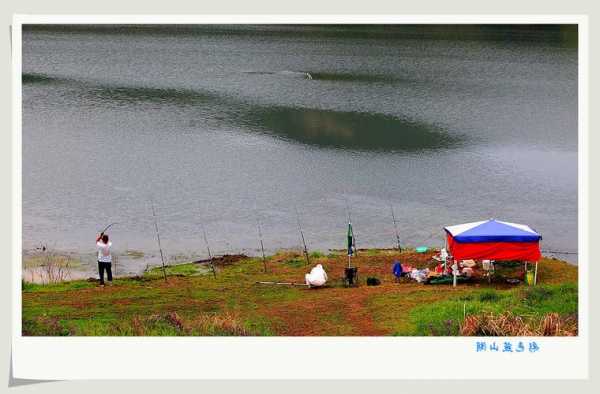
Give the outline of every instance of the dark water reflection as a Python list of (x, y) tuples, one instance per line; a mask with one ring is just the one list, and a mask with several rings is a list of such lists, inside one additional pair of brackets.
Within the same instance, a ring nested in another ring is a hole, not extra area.
[(37, 84), (53, 84), (67, 87), (68, 91), (65, 95), (82, 98), (86, 101), (111, 107), (120, 106), (134, 107), (150, 104), (172, 105), (179, 110), (183, 107), (196, 108), (200, 106), (222, 122), (226, 122), (234, 126), (244, 126), (247, 131), (260, 131), (278, 138), (319, 147), (367, 151), (412, 152), (426, 150), (454, 148), (465, 143), (465, 137), (449, 133), (434, 125), (403, 119), (388, 115), (373, 113), (325, 110), (306, 108), (249, 104), (208, 92), (186, 89), (164, 88), (140, 86), (105, 86), (89, 82), (65, 79), (41, 74), (23, 74), (24, 85)]
[(285, 139), (321, 147), (360, 150), (387, 151), (416, 151), (432, 149), (442, 149), (454, 147), (465, 141), (460, 137), (451, 135), (432, 125), (406, 120), (399, 119), (391, 116), (373, 113), (362, 113), (286, 107), (262, 107), (254, 110), (249, 116), (254, 126)]
[(22, 73), (22, 84), (47, 84), (56, 83), (61, 81), (59, 78), (47, 76), (47, 75), (35, 73)]
[(70, 90), (70, 93), (80, 98), (91, 99), (95, 101), (103, 101), (107, 103), (130, 104), (142, 104), (150, 102), (157, 103), (179, 105), (192, 105), (216, 99), (216, 96), (206, 92), (198, 91), (187, 89), (165, 88), (142, 86), (127, 86), (107, 85), (97, 84), (92, 82), (63, 78), (41, 74), (23, 73), (22, 80), (24, 85), (48, 85), (63, 86)]
[(98, 99), (102, 99), (108, 101), (114, 101), (134, 104), (151, 102), (178, 105), (191, 105), (209, 101), (213, 98), (210, 94), (206, 94), (191, 90), (167, 88), (137, 87), (126, 87), (108, 86), (95, 88), (88, 92), (97, 96)]
[(313, 80), (357, 82), (384, 82), (388, 83), (401, 82), (414, 82), (408, 78), (402, 78), (397, 76), (376, 74), (357, 73), (341, 72), (333, 73), (335, 72), (309, 72)]

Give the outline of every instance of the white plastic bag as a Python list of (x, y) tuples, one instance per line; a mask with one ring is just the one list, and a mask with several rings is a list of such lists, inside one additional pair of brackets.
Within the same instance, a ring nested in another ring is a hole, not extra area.
[(442, 260), (446, 260), (448, 256), (447, 250), (444, 248), (442, 248), (440, 252), (440, 257)]
[(410, 277), (415, 280), (419, 283), (424, 282), (427, 278), (429, 271), (427, 268), (423, 269), (424, 270), (413, 269), (410, 274)]
[(482, 260), (482, 265), (484, 270), (487, 271), (494, 271), (494, 266), (491, 260)]
[(323, 286), (326, 282), (328, 278), (326, 273), (323, 268), (321, 264), (317, 264), (309, 273), (305, 275), (306, 284), (312, 287), (316, 287)]
[(451, 267), (453, 275), (460, 275), (458, 264), (455, 262)]

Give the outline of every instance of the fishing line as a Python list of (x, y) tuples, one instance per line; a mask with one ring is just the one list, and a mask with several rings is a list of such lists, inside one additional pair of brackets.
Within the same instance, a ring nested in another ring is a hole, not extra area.
[(163, 251), (161, 245), (160, 237), (157, 220), (154, 205), (153, 200), (151, 200), (152, 211), (154, 220), (156, 234), (161, 257), (162, 267), (165, 282), (167, 280), (165, 265)]
[(300, 221), (300, 216), (296, 205), (294, 205), (295, 210), (296, 214), (298, 228), (300, 233), (304, 248), (304, 252), (307, 263), (307, 265), (310, 265), (310, 261), (304, 236)]

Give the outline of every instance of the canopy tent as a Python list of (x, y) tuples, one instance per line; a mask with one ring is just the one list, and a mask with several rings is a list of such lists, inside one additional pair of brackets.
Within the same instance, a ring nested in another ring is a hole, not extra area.
[(445, 227), (447, 246), (455, 260), (503, 260), (538, 261), (541, 257), (539, 242), (542, 238), (541, 235), (526, 225), (513, 223), (490, 219), (491, 220), (463, 224)]

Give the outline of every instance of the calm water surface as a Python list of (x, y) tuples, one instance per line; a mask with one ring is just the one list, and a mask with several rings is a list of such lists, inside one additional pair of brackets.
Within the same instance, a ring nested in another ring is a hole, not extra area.
[[(294, 207), (298, 208), (309, 249), (343, 248), (349, 206), (359, 247), (392, 246), (395, 240), (390, 204), (394, 209), (404, 245), (443, 245), (442, 226), (491, 218), (526, 223), (543, 234), (543, 249), (577, 251), (577, 49), (555, 40), (492, 40), (477, 37), (466, 40), (423, 38), (404, 35), (374, 36), (336, 32), (323, 28), (290, 28), (283, 34), (276, 27), (201, 27), (181, 32), (177, 29), (23, 29), (23, 240), (26, 251), (43, 243), (93, 260), (94, 235), (110, 222), (119, 222), (110, 231), (117, 251), (140, 250), (146, 257), (125, 263), (125, 271), (136, 272), (144, 265), (159, 263), (150, 200), (156, 205), (163, 247), (172, 260), (204, 255), (203, 223), (215, 253), (258, 253), (257, 217), (261, 223), (267, 250), (300, 246)], [(576, 262), (576, 255), (558, 256)]]

